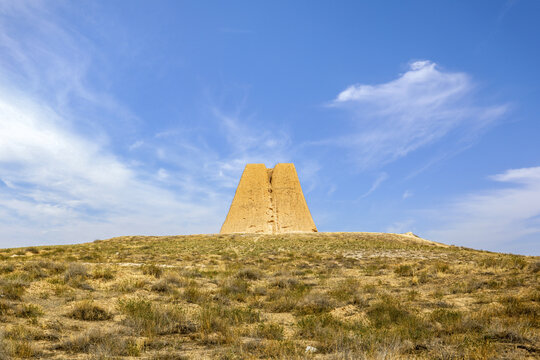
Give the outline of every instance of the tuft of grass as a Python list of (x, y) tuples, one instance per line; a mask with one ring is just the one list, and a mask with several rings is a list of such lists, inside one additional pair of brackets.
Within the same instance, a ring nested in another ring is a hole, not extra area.
[(25, 274), (26, 279), (27, 279), (31, 281), (38, 279), (47, 277), (47, 274), (43, 269), (38, 262), (28, 262), (23, 265), (23, 270)]
[(432, 272), (437, 273), (446, 273), (450, 272), (450, 264), (446, 263), (448, 262), (440, 261), (436, 261), (436, 262), (432, 264), (431, 268)]
[(0, 274), (8, 274), (13, 272), (14, 270), (15, 272), (15, 265), (12, 263), (2, 263), (4, 264), (0, 264)]
[(159, 278), (162, 276), (163, 272), (163, 268), (158, 266), (154, 264), (149, 264), (151, 265), (146, 265), (142, 267), (142, 271), (144, 275), (150, 275), (156, 277), (154, 278)]
[(2, 334), (0, 332), (0, 359), (21, 358), (37, 358), (41, 353), (39, 349), (35, 344), (35, 336), (29, 329), (22, 325), (17, 325)]
[(99, 328), (92, 328), (84, 332), (71, 336), (56, 347), (70, 353), (88, 353), (93, 354), (98, 358), (106, 359), (118, 356), (139, 356), (141, 353), (141, 345), (134, 340), (129, 338), (118, 338), (115, 333), (105, 331)]
[(347, 278), (347, 279), (340, 281), (330, 290), (329, 295), (338, 301), (348, 303), (354, 303), (355, 299), (358, 295), (358, 291), (360, 284), (358, 280), (353, 278)]
[(166, 280), (162, 279), (156, 282), (151, 286), (151, 290), (155, 292), (166, 293), (171, 292), (172, 290), (172, 288)]
[(458, 311), (446, 309), (435, 309), (430, 315), (430, 319), (444, 325), (454, 325), (458, 323), (462, 318), (462, 313)]
[(402, 264), (395, 268), (394, 273), (398, 274), (397, 275), (405, 277), (412, 276), (414, 275), (414, 270), (412, 266), (407, 264)]
[(185, 301), (189, 303), (195, 303), (199, 304), (207, 300), (207, 297), (205, 293), (201, 291), (197, 283), (192, 282), (192, 283), (185, 288), (182, 294)]
[(29, 247), (25, 249), (27, 253), (28, 252), (29, 252), (33, 254), (39, 254), (40, 252), (40, 250), (36, 247)]
[(118, 309), (127, 316), (124, 321), (126, 325), (130, 327), (134, 330), (135, 334), (148, 336), (152, 336), (177, 333), (182, 334), (186, 334), (195, 331), (195, 327), (187, 318), (184, 312), (178, 306), (170, 305), (163, 305), (153, 304), (150, 300), (142, 298), (127, 298), (118, 300)]
[(261, 338), (269, 339), (274, 340), (282, 340), (284, 337), (284, 329), (282, 325), (271, 323), (259, 323), (255, 330), (254, 336)]
[(91, 276), (95, 279), (99, 279), (107, 281), (112, 280), (116, 277), (115, 276), (116, 272), (110, 267), (99, 267), (95, 268)]
[(249, 290), (250, 284), (246, 280), (237, 278), (228, 279), (223, 282), (220, 289), (220, 294), (232, 300), (241, 301), (241, 302), (245, 301), (250, 292)]
[(248, 308), (232, 307), (228, 307), (220, 305), (204, 304), (201, 309), (198, 315), (199, 330), (202, 342), (206, 344), (219, 344), (232, 343), (237, 340), (238, 334), (234, 327), (243, 324), (250, 324), (260, 321), (260, 313)]
[(427, 323), (390, 297), (388, 296), (384, 296), (380, 300), (369, 307), (366, 313), (373, 327), (380, 329), (392, 329), (402, 337), (413, 339), (418, 339), (427, 334), (430, 329)]
[(130, 293), (143, 288), (148, 285), (148, 283), (146, 279), (123, 279), (113, 284), (113, 289), (123, 293)]
[(22, 304), (21, 306), (16, 309), (15, 314), (17, 317), (28, 318), (36, 318), (43, 315), (44, 313), (42, 309), (39, 305), (33, 304)]
[(87, 266), (79, 263), (70, 263), (65, 271), (64, 276), (64, 281), (65, 283), (74, 282), (78, 282), (82, 281), (86, 279), (88, 274), (88, 270)]
[(358, 333), (351, 332), (350, 327), (335, 318), (329, 314), (323, 314), (321, 315), (309, 315), (301, 318), (297, 323), (297, 336), (317, 342), (315, 347), (320, 351), (324, 353), (335, 352), (347, 353), (355, 349), (356, 345), (360, 343)]
[(296, 313), (303, 315), (312, 314), (316, 314), (330, 311), (333, 307), (333, 301), (329, 298), (327, 294), (321, 293), (314, 293), (312, 292), (303, 297), (295, 306)]
[(528, 267), (529, 271), (530, 272), (534, 274), (540, 272), (540, 261), (535, 261), (537, 262), (530, 263)]
[(520, 298), (516, 296), (505, 296), (499, 300), (504, 306), (504, 311), (506, 315), (511, 316), (528, 316), (534, 321), (538, 318), (540, 313), (538, 307), (529, 304), (524, 301)]
[(25, 291), (25, 283), (18, 281), (4, 281), (6, 282), (0, 280), (0, 295), (5, 298), (11, 300), (21, 300), (22, 297)]
[(73, 308), (67, 315), (68, 317), (79, 320), (88, 321), (102, 321), (111, 319), (112, 315), (107, 311), (101, 307), (97, 305), (92, 301), (88, 300), (84, 300), (75, 304)]
[(12, 304), (9, 302), (2, 299), (0, 299), (0, 316), (7, 315), (13, 308)]
[(263, 276), (261, 271), (255, 268), (246, 268), (237, 272), (235, 276), (240, 279), (249, 280), (258, 280), (262, 278)]

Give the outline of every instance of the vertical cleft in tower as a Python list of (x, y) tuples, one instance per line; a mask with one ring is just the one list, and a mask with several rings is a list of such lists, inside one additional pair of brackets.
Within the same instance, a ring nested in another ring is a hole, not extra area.
[(317, 231), (304, 197), (294, 164), (278, 164), (272, 169), (267, 169), (264, 164), (247, 164), (241, 178), (228, 214), (222, 227), (220, 233), (266, 233), (313, 232)]

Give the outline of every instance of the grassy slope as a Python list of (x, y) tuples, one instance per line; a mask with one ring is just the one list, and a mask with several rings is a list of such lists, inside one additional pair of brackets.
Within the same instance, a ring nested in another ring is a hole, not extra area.
[[(505, 358), (509, 359), (536, 358), (540, 356), (540, 288), (538, 281), (540, 258), (499, 254), (454, 247), (442, 247), (406, 236), (362, 233), (320, 233), (287, 235), (207, 235), (156, 237), (124, 237), (71, 246), (50, 246), (0, 250), (0, 359), (13, 357), (74, 358), (150, 358), (154, 359), (215, 358), (322, 358), (327, 359), (371, 358), (468, 359)], [(306, 353), (307, 345), (318, 350)]]

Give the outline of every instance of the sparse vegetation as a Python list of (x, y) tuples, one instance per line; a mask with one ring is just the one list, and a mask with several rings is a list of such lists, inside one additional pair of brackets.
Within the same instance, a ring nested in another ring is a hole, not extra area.
[(492, 253), (467, 249), (405, 242), (391, 235), (337, 233), (333, 234), (253, 235), (206, 235), (171, 237), (128, 237), (70, 246), (54, 246), (0, 250), (0, 359), (43, 357), (53, 359), (79, 358), (100, 359), (132, 357), (144, 359), (193, 359), (206, 358), (229, 359), (318, 359), (482, 359), (493, 358), (518, 359), (537, 358), (540, 351), (540, 313), (539, 258)]

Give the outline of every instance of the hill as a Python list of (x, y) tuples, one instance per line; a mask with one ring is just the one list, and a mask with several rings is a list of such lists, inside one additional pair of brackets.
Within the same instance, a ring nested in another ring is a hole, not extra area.
[(540, 354), (540, 286), (538, 281), (540, 258), (494, 253), (438, 244), (410, 235), (371, 233), (312, 233), (308, 234), (259, 235), (254, 234), (173, 236), (159, 237), (128, 236), (76, 245), (35, 247), (0, 250), (0, 358), (99, 359), (121, 358), (146, 359), (250, 359), (254, 358), (321, 359), (502, 359), (538, 358)]

